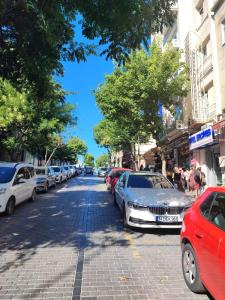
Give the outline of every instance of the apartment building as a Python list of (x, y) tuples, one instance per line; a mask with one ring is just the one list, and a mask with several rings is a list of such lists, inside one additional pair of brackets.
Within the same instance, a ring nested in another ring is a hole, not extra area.
[(183, 52), (182, 59), (186, 61), (190, 69), (190, 91), (188, 96), (183, 101), (180, 114), (172, 118), (165, 113), (166, 119), (166, 123), (173, 125), (164, 138), (164, 144), (162, 148), (167, 159), (176, 164), (186, 166), (192, 159), (196, 159), (206, 174), (209, 185), (225, 184), (224, 172), (225, 162), (225, 117), (224, 119), (225, 108), (225, 4), (223, 0), (178, 0), (173, 9), (176, 19), (172, 27), (164, 29), (163, 36), (163, 44), (165, 45), (169, 42), (175, 47), (180, 48)]

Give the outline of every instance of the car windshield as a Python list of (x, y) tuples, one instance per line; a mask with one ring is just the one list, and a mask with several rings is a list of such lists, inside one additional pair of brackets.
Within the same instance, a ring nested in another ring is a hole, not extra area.
[(135, 174), (129, 176), (127, 187), (134, 188), (145, 188), (164, 189), (173, 189), (173, 187), (171, 183), (164, 177), (159, 175), (135, 175)]
[(53, 172), (60, 172), (60, 168), (58, 167), (53, 167), (51, 168), (55, 171)]
[(112, 178), (118, 178), (126, 171), (121, 170), (119, 171), (114, 171), (112, 174)]
[(36, 175), (45, 175), (46, 174), (46, 170), (44, 169), (35, 169), (36, 173)]
[(68, 171), (68, 167), (64, 166), (63, 168)]
[(11, 181), (15, 173), (16, 169), (12, 167), (0, 167), (0, 183), (7, 183)]

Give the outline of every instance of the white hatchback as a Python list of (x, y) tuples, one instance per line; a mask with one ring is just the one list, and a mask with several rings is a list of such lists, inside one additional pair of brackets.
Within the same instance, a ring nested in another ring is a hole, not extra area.
[(34, 201), (36, 198), (36, 187), (34, 167), (30, 164), (18, 163), (0, 163), (0, 213), (4, 211), (7, 215), (11, 215), (14, 212), (15, 206), (24, 201), (28, 199)]

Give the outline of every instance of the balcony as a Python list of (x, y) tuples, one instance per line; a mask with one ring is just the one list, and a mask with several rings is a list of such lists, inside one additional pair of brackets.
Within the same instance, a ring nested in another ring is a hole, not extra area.
[(205, 87), (207, 87), (213, 80), (213, 65), (212, 54), (209, 55), (203, 59), (202, 65), (200, 66), (199, 71), (200, 80), (202, 81), (202, 85)]
[(203, 107), (202, 103), (199, 103), (199, 105), (197, 109), (195, 107), (193, 110), (193, 120), (194, 122), (204, 124), (204, 123), (212, 121), (216, 119), (216, 105), (215, 103), (209, 106), (203, 105), (206, 107)]

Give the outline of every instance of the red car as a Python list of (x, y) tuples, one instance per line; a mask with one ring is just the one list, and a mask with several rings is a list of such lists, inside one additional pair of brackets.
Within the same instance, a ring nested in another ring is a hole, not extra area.
[(131, 169), (125, 168), (113, 168), (109, 173), (106, 179), (106, 183), (108, 191), (109, 190), (111, 190), (112, 194), (114, 193), (114, 189), (117, 182), (119, 178), (122, 174), (123, 173), (126, 171), (132, 171)]
[(187, 285), (193, 292), (200, 293), (205, 292), (206, 288), (214, 298), (220, 300), (225, 299), (225, 187), (213, 187), (207, 189), (196, 201), (192, 207), (188, 209), (185, 215), (181, 232), (182, 258), (182, 266), (184, 278)]

